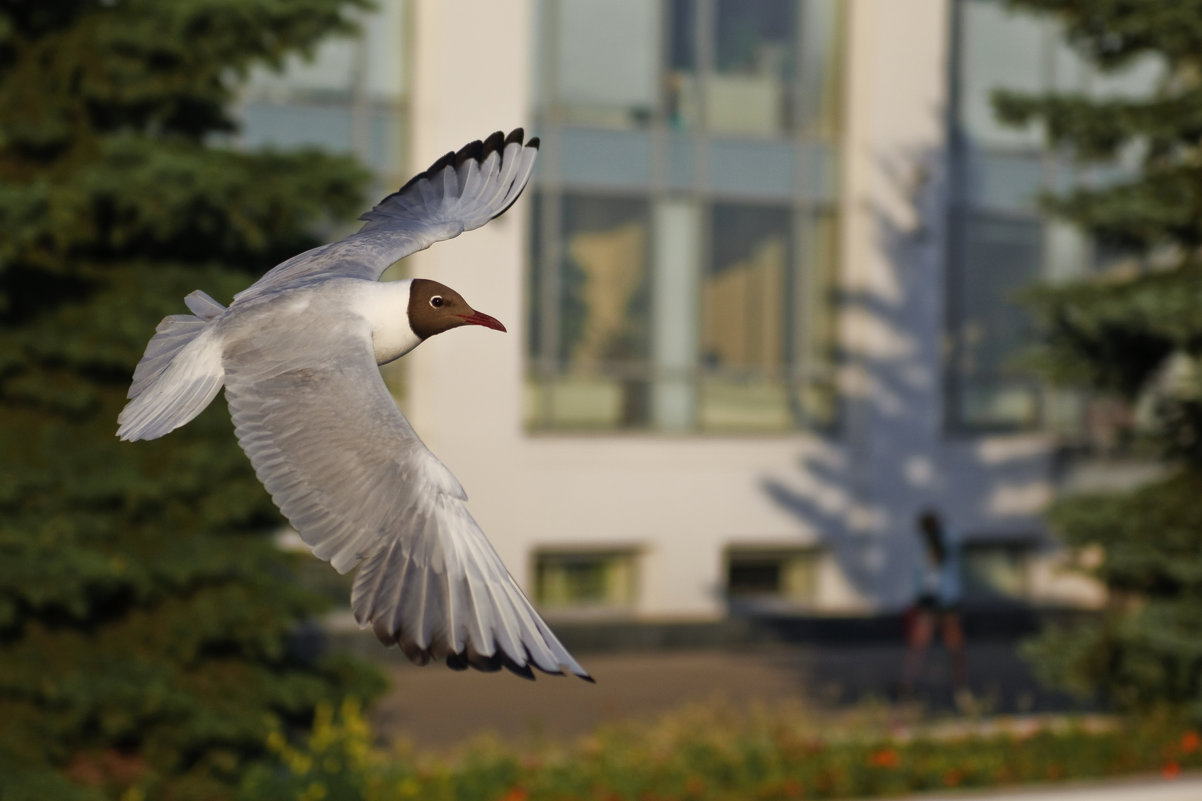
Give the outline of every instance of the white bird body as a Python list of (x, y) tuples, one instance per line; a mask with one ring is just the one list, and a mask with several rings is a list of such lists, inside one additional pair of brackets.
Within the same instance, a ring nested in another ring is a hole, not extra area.
[(127, 405), (119, 417), (118, 436), (125, 440), (154, 439), (189, 422), (224, 388), (238, 440), (274, 501), (316, 555), (343, 574), (358, 566), (351, 602), (357, 621), (419, 663), (442, 658), (450, 667), (505, 668), (532, 678), (531, 668), (589, 678), (532, 607), (466, 509), (467, 494), (449, 470), (426, 448), (393, 400), (376, 368), (409, 352), (429, 336), (469, 323), (504, 330), (498, 321), (471, 308), (455, 291), (424, 278), (382, 283), (377, 279), (390, 264), (439, 240), (479, 227), (508, 208), (526, 186), (539, 140), (524, 141), (520, 128), (505, 138), (499, 133), (445, 156), (362, 216), (367, 222), (357, 234), (303, 253), (273, 268), (226, 307), (198, 290), (184, 299), (193, 315), (171, 315), (161, 322), (134, 374)]

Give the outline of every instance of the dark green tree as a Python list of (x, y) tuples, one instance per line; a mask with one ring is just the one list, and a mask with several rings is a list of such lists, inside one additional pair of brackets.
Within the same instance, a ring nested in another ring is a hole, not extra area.
[(281, 522), (240, 452), (222, 401), (184, 429), (152, 443), (119, 443), (113, 434), (133, 367), (160, 317), (182, 311), (182, 295), (202, 286), (223, 301), (273, 264), (314, 244), (314, 225), (358, 209), (366, 175), (351, 159), (312, 152), (239, 152), (220, 145), (234, 126), (227, 110), (240, 82), (255, 65), (279, 66), (287, 54), (308, 52), (322, 37), (352, 28), (347, 15), (364, 0), (61, 0), (4, 2), (0, 4), (0, 799), (152, 798), (173, 800), (227, 798), (247, 764), (262, 758), (267, 722), (306, 726), (318, 701), (379, 691), (376, 675), (339, 658), (307, 655), (297, 644), (297, 627), (324, 604), (293, 581), (292, 566), (266, 535)]
[(1139, 98), (1058, 93), (1039, 95), (998, 92), (994, 106), (1002, 119), (1017, 124), (1041, 123), (1050, 146), (1065, 150), (1083, 164), (1111, 164), (1122, 154), (1137, 156), (1137, 166), (1119, 178), (1044, 198), (1047, 212), (1082, 228), (1107, 252), (1123, 254), (1122, 266), (1073, 283), (1037, 287), (1029, 299), (1042, 340), (1034, 362), (1051, 380), (1113, 398), (1132, 412), (1123, 437), (1128, 447), (1164, 464), (1163, 478), (1123, 494), (1068, 496), (1056, 504), (1049, 515), (1052, 525), (1083, 558), (1081, 564), (1109, 587), (1112, 604), (1097, 624), (1048, 632), (1032, 648), (1038, 662), (1055, 681), (1100, 694), (1125, 711), (1171, 709), (1202, 723), (1202, 372), (1202, 50), (1202, 0), (1154, 3), (1137, 0), (1010, 0), (1013, 7), (1056, 17), (1069, 43), (1102, 71), (1122, 69), (1139, 59), (1154, 59), (1161, 71), (1155, 92)]

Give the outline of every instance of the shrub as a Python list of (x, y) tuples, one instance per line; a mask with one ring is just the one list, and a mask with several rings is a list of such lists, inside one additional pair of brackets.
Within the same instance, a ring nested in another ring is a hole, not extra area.
[(374, 801), (416, 799), (428, 801), (562, 801), (591, 798), (600, 801), (712, 801), (869, 797), (962, 787), (983, 787), (1159, 772), (1171, 777), (1184, 769), (1202, 768), (1202, 737), (1165, 717), (1123, 727), (1072, 720), (1034, 726), (996, 725), (977, 733), (931, 731), (890, 737), (866, 726), (837, 735), (817, 734), (808, 719), (790, 710), (737, 712), (725, 707), (698, 707), (673, 714), (656, 723), (609, 726), (570, 746), (545, 746), (525, 755), (512, 745), (483, 739), (450, 758), (418, 754), (410, 743), (388, 748), (373, 746), (370, 730), (356, 705), (345, 704), (337, 715), (324, 706), (310, 735), (292, 745), (277, 728), (267, 742), (278, 761), (274, 769), (257, 767), (242, 784), (241, 801), (295, 798), (305, 801)]

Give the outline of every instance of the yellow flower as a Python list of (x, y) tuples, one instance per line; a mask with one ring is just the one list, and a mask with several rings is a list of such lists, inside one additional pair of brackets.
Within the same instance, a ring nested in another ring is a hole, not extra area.
[(321, 801), (327, 796), (327, 788), (320, 784), (315, 782), (307, 787), (300, 797), (298, 801)]

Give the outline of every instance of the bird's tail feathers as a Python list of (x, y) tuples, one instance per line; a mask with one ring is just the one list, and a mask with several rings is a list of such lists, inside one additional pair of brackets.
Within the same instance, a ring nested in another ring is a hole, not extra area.
[(187, 296), (184, 301), (193, 314), (170, 315), (161, 321), (135, 370), (126, 405), (118, 417), (119, 428), (117, 434), (122, 440), (156, 439), (187, 423), (203, 411), (223, 386), (224, 380), (220, 345), (209, 323), (225, 311), (225, 307), (204, 292), (197, 290)]

